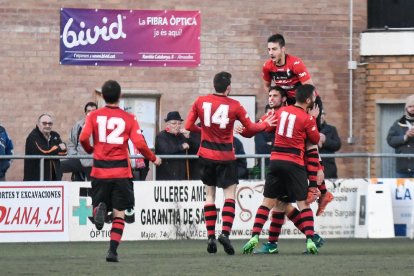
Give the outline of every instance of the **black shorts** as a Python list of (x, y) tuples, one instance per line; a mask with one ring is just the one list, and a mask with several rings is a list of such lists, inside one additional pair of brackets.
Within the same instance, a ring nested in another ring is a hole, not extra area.
[(93, 207), (96, 207), (100, 202), (104, 202), (107, 206), (107, 210), (110, 211), (113, 209), (116, 209), (121, 211), (126, 209), (133, 208), (135, 200), (134, 197), (133, 184), (132, 180), (128, 178), (116, 179), (98, 179), (94, 178), (91, 182), (92, 188), (91, 190), (92, 202)]
[(199, 157), (200, 173), (200, 178), (205, 185), (211, 186), (215, 186), (224, 189), (234, 184), (238, 184), (237, 165), (236, 160), (222, 162), (206, 159)]
[(284, 202), (288, 203), (292, 202), (305, 200), (307, 197), (308, 184), (306, 171), (304, 166), (299, 165), (293, 162), (286, 161), (280, 160), (270, 160), (270, 171), (266, 178), (264, 191), (263, 195), (267, 198), (278, 199)]

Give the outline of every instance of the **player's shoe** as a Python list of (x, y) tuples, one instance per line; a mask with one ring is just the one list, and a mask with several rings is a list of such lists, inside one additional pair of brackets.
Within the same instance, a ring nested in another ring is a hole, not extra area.
[(321, 194), (321, 193), (317, 187), (309, 187), (308, 190), (306, 202), (308, 204), (310, 204), (316, 201), (319, 196), (320, 198)]
[(129, 224), (134, 223), (135, 221), (135, 213), (133, 208), (130, 208), (125, 210), (125, 222)]
[(229, 255), (234, 255), (235, 253), (235, 251), (232, 245), (231, 244), (230, 240), (228, 235), (222, 234), (218, 237), (218, 241), (223, 245), (224, 249), (225, 252)]
[(216, 253), (217, 251), (216, 239), (213, 237), (212, 237), (208, 239), (207, 250), (208, 253)]
[(306, 246), (307, 250), (307, 254), (316, 255), (318, 254), (318, 249), (312, 239), (308, 238), (307, 241)]
[(254, 254), (275, 254), (279, 253), (278, 248), (278, 247), (277, 243), (271, 242), (266, 242), (268, 243), (264, 243), (258, 250), (254, 250), (253, 253)]
[(119, 262), (118, 258), (118, 254), (114, 252), (113, 252), (110, 250), (109, 249), (106, 257), (106, 261), (109, 262)]
[(112, 212), (111, 212), (107, 213), (107, 214), (105, 218), (105, 223), (109, 224), (112, 223), (113, 219), (113, 215)]
[(257, 245), (259, 241), (259, 236), (257, 235), (255, 235), (243, 246), (242, 251), (243, 249), (243, 254), (248, 254), (252, 253), (254, 249)]
[(96, 208), (95, 207), (94, 218), (94, 222), (97, 229), (97, 230), (101, 230), (103, 228), (105, 221), (106, 216), (107, 214), (106, 205), (104, 202), (100, 202)]
[(327, 191), (324, 195), (323, 193), (319, 198), (318, 203), (318, 208), (316, 214), (316, 216), (320, 216), (324, 211), (326, 207), (334, 198), (333, 194)]
[(319, 237), (321, 236), (315, 233), (312, 239), (318, 249), (319, 249), (324, 245), (325, 241), (322, 237)]

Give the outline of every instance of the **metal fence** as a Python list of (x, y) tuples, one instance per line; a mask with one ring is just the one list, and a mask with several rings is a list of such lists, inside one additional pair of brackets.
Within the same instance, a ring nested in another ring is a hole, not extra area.
[[(331, 157), (338, 158), (357, 158), (366, 159), (366, 177), (369, 178), (371, 177), (371, 170), (373, 159), (384, 158), (414, 158), (414, 154), (406, 154), (384, 153), (338, 153), (336, 154), (321, 154), (321, 158)], [(44, 180), (44, 163), (45, 159), (92, 159), (92, 157), (87, 155), (83, 156), (55, 156), (33, 155), (6, 155), (4, 156), (0, 156), (0, 160), (3, 159), (40, 159), (40, 181)], [(264, 180), (265, 178), (265, 160), (269, 158), (269, 154), (247, 154), (245, 155), (236, 155), (237, 158), (249, 158), (260, 159), (260, 179)], [(161, 158), (172, 159), (188, 159), (191, 163), (191, 159), (196, 159), (199, 157), (196, 155), (157, 155)], [(152, 177), (154, 181), (156, 178), (156, 174), (154, 169), (154, 165), (151, 163), (150, 165), (153, 173)], [(131, 155), (130, 158), (134, 159), (139, 158), (144, 158), (140, 155)]]

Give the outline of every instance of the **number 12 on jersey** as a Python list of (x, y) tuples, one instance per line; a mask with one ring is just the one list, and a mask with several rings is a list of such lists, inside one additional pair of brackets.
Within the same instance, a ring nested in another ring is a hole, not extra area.
[[(111, 144), (123, 144), (124, 140), (124, 138), (120, 135), (122, 135), (125, 129), (125, 122), (122, 118), (116, 117), (110, 117), (108, 121), (107, 116), (97, 116), (99, 142), (101, 142)], [(112, 132), (107, 135), (107, 130), (113, 130)]]
[(208, 102), (203, 102), (203, 106), (202, 107), (204, 111), (204, 125), (210, 128), (211, 124), (211, 123), (218, 124), (221, 129), (227, 128), (226, 127), (229, 122), (228, 114), (229, 110), (229, 105), (227, 105), (221, 104), (216, 110), (212, 116), (211, 115), (212, 103)]

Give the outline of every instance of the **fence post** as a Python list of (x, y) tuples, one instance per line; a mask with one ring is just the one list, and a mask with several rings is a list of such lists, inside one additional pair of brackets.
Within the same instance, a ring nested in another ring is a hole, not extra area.
[(261, 170), (260, 168), (261, 174), (261, 180), (264, 180), (265, 178), (265, 157), (261, 157), (260, 162), (261, 160)]
[(40, 161), (40, 181), (44, 181), (44, 158), (41, 158)]
[(368, 156), (367, 161), (367, 167), (368, 165), (367, 172), (367, 178), (370, 178), (371, 176), (371, 158), (372, 157)]

